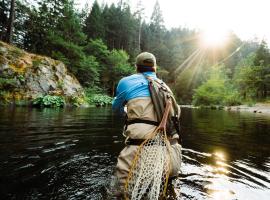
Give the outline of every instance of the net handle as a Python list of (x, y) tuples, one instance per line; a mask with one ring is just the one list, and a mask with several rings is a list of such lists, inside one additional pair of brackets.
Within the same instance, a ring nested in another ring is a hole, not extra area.
[(169, 98), (166, 103), (166, 105), (164, 113), (162, 119), (158, 128), (156, 129), (161, 130), (166, 130), (166, 125), (168, 117), (172, 104), (171, 100)]

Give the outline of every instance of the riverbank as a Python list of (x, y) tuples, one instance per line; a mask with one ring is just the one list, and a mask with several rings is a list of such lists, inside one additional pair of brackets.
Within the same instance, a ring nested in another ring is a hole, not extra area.
[(270, 103), (257, 103), (251, 106), (247, 105), (231, 106), (224, 106), (226, 107), (220, 106), (202, 106), (184, 105), (179, 105), (183, 108), (191, 108), (196, 109), (203, 108), (219, 110), (235, 111), (240, 112), (244, 111), (245, 112), (260, 113), (269, 114), (270, 116)]
[(224, 109), (231, 111), (244, 111), (248, 112), (259, 113), (270, 114), (270, 104), (268, 103), (257, 103), (254, 105), (250, 106), (246, 105), (232, 106), (225, 107)]

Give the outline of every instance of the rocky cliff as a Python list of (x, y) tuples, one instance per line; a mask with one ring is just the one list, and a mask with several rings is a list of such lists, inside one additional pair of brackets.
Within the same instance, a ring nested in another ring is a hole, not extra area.
[(44, 95), (51, 95), (62, 96), (66, 99), (83, 98), (83, 89), (77, 79), (70, 73), (62, 62), (46, 57), (29, 53), (0, 41), (0, 103), (9, 102), (26, 101), (30, 102), (39, 96)]

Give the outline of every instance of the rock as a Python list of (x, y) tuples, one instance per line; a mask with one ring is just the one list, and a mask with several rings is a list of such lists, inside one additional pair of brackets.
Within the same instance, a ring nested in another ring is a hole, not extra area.
[(9, 45), (0, 41), (0, 78), (5, 78), (4, 75), (14, 79), (16, 82), (16, 87), (13, 91), (8, 91), (11, 95), (15, 96), (15, 90), (19, 94), (20, 98), (25, 99), (31, 100), (41, 95), (45, 95), (49, 94), (54, 95), (60, 95), (69, 98), (80, 97), (84, 97), (83, 88), (73, 74), (68, 71), (65, 65), (61, 62), (50, 58), (28, 53), (15, 47)]
[(1, 45), (0, 48), (0, 55), (4, 55), (3, 56), (7, 55), (8, 51), (8, 49)]

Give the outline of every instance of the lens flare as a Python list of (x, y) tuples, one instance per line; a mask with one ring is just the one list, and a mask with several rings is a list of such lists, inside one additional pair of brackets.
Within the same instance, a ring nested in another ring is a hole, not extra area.
[(207, 29), (201, 32), (200, 39), (202, 47), (206, 48), (213, 47), (220, 47), (226, 44), (228, 40), (229, 34), (229, 32), (228, 31), (217, 28), (215, 29)]
[(214, 154), (218, 159), (223, 161), (227, 159), (225, 159), (225, 154), (223, 152), (219, 151), (215, 152)]

